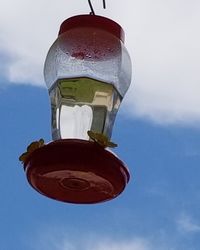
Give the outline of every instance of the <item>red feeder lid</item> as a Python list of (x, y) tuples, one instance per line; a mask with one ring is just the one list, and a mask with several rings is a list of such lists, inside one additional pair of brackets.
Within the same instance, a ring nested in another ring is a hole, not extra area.
[(65, 32), (71, 29), (83, 27), (91, 27), (99, 29), (102, 29), (112, 34), (122, 41), (123, 43), (124, 41), (124, 36), (125, 38), (124, 32), (122, 28), (119, 24), (112, 20), (101, 16), (93, 15), (77, 15), (79, 16), (74, 16), (67, 19), (61, 24), (59, 34), (60, 35)]
[(65, 139), (52, 142), (34, 151), (30, 156), (25, 164), (25, 169), (27, 176), (27, 178), (32, 187), (42, 194), (50, 198), (64, 202), (84, 204), (88, 204), (101, 202), (112, 199), (119, 195), (124, 189), (129, 180), (129, 173), (123, 162), (112, 153), (103, 148), (96, 143), (88, 141), (76, 139)]

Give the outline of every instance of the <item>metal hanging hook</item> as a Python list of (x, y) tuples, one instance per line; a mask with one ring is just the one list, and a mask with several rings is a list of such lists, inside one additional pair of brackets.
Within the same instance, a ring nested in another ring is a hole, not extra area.
[(92, 5), (91, 0), (88, 0), (88, 2), (91, 12), (90, 13), (91, 15), (95, 15), (95, 13)]
[(103, 8), (106, 9), (106, 0), (103, 0)]
[[(92, 5), (91, 0), (88, 0), (88, 2), (91, 12), (90, 13), (91, 15), (95, 15), (94, 9)], [(103, 0), (103, 8), (106, 9), (106, 0)]]

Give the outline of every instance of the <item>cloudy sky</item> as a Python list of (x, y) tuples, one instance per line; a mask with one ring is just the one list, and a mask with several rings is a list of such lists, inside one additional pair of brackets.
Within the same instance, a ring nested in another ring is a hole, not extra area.
[[(103, 10), (101, 1), (95, 0), (93, 4), (97, 14), (106, 16), (112, 18), (120, 23), (126, 32), (126, 45), (131, 55), (133, 64), (133, 82), (132, 87), (127, 98), (130, 108), (130, 115), (147, 119), (157, 123), (174, 124), (186, 124), (193, 125), (199, 123), (200, 115), (199, 104), (200, 100), (199, 95), (200, 89), (199, 85), (200, 77), (199, 71), (200, 59), (200, 49), (199, 18), (200, 4), (198, 0), (186, 1), (174, 0), (164, 1), (152, 0), (154, 1), (142, 0), (128, 1), (112, 0), (107, 2), (107, 10)], [(57, 34), (59, 25), (63, 20), (72, 15), (89, 12), (87, 1), (68, 1), (60, 0), (59, 2), (42, 0), (38, 6), (33, 0), (24, 1), (26, 0), (5, 1), (1, 0), (0, 5), (1, 9), (0, 24), (0, 51), (1, 57), (5, 57), (5, 61), (1, 61), (2, 75), (12, 83), (16, 83), (33, 84), (37, 86), (44, 86), (42, 71), (44, 59), (50, 44), (54, 41)]]
[(113, 133), (113, 140), (119, 144), (116, 152), (128, 165), (132, 174), (132, 179), (124, 193), (118, 198), (105, 204), (89, 206), (81, 206), (58, 203), (41, 196), (28, 186), (18, 158), (31, 141), (43, 137), (47, 141), (51, 141), (49, 101), (43, 77), (43, 66), (46, 54), (50, 46), (56, 38), (61, 22), (70, 16), (88, 13), (89, 8), (86, 0), (35, 1), (31, 0), (0, 0), (0, 105), (1, 109), (0, 142), (1, 155), (0, 164), (0, 195), (1, 199), (0, 214), (0, 249), (7, 250), (108, 250), (200, 250), (200, 182), (200, 129), (200, 34), (199, 30), (200, 18), (200, 2), (196, 0), (151, 0), (107, 0), (107, 9), (103, 10), (101, 0), (92, 0), (96, 14), (106, 16), (118, 22), (125, 31), (126, 39), (125, 43), (131, 57), (133, 66), (133, 77), (132, 84), (125, 98), (117, 119)]

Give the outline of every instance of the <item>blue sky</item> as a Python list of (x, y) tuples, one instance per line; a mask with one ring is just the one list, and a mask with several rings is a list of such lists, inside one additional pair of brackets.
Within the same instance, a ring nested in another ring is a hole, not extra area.
[[(133, 80), (132, 85), (122, 105), (116, 120), (112, 138), (119, 146), (115, 151), (127, 164), (131, 173), (131, 179), (125, 191), (116, 199), (102, 204), (81, 206), (56, 202), (37, 193), (28, 185), (22, 166), (18, 160), (19, 156), (30, 142), (42, 137), (47, 142), (51, 140), (49, 99), (42, 76), (43, 63), (49, 46), (55, 39), (60, 23), (71, 15), (88, 12), (88, 5), (74, 1), (70, 6), (66, 6), (66, 1), (61, 1), (60, 6), (45, 0), (41, 1), (41, 6), (36, 6), (34, 1), (17, 0), (14, 4), (10, 1), (5, 2), (0, 0), (0, 9), (3, 10), (0, 20), (0, 103), (1, 110), (0, 137), (1, 156), (0, 161), (0, 195), (1, 199), (0, 214), (0, 249), (5, 250), (149, 250), (200, 250), (200, 181), (200, 131), (199, 127), (200, 115), (200, 76), (199, 72), (200, 54), (198, 27), (200, 4), (196, 1), (152, 1), (151, 5), (146, 1), (128, 1), (125, 6), (119, 1), (107, 4), (107, 9), (104, 13), (99, 2), (96, 8), (99, 12), (119, 22), (125, 28), (127, 45), (133, 62)], [(119, 10), (123, 7), (127, 9), (126, 15)], [(31, 33), (29, 27), (36, 27)]]
[(29, 86), (15, 86), (11, 85), (1, 91), (0, 101), (2, 122), (0, 126), (1, 144), (1, 170), (0, 187), (2, 200), (0, 212), (0, 219), (1, 223), (0, 232), (2, 236), (0, 240), (1, 249), (5, 250), (42, 249), (74, 250), (79, 249), (88, 250), (92, 249), (103, 250), (111, 249), (116, 250), (185, 249), (199, 249), (200, 245), (199, 236), (200, 231), (199, 210), (200, 197), (199, 193), (200, 187), (199, 179), (200, 173), (199, 167), (200, 157), (200, 131), (190, 128), (164, 127), (153, 125), (148, 122), (137, 119), (129, 119), (124, 114), (123, 105), (116, 122), (112, 139), (120, 144), (116, 152), (128, 164), (132, 177), (124, 193), (113, 201), (96, 205), (75, 205), (56, 202), (38, 194), (28, 185), (21, 165), (18, 159), (19, 154), (23, 151), (27, 144), (37, 138), (43, 137), (47, 141), (51, 140), (50, 135), (50, 120), (48, 94), (46, 89)]

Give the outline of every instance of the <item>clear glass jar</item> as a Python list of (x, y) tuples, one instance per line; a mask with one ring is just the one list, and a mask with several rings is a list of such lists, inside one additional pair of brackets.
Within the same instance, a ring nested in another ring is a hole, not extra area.
[(88, 140), (88, 136), (87, 131), (91, 130), (95, 132), (102, 133), (110, 139), (115, 118), (121, 102), (131, 82), (131, 61), (128, 53), (124, 45), (124, 33), (121, 27), (115, 22), (104, 17), (93, 15), (78, 15), (70, 18), (64, 21), (61, 26), (58, 37), (50, 49), (45, 62), (44, 71), (45, 80), (48, 88), (51, 101), (52, 121), (51, 123), (53, 140), (73, 138)]

